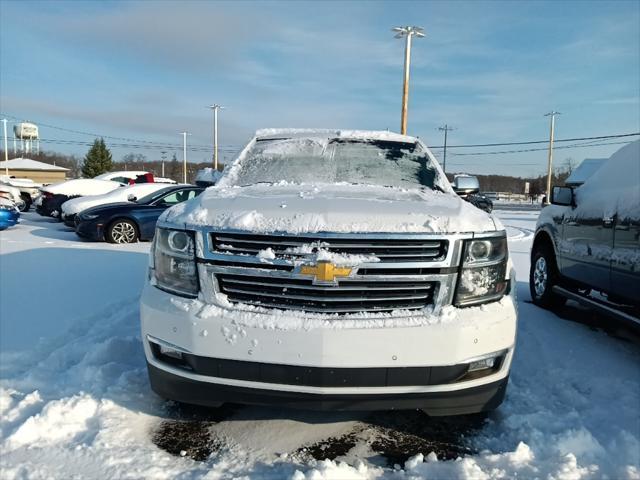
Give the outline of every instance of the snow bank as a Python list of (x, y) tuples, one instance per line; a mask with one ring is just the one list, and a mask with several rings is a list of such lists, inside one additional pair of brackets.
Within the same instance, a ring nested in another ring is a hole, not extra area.
[(55, 194), (61, 194), (70, 196), (74, 195), (78, 195), (82, 196), (87, 195), (101, 195), (112, 191), (122, 186), (120, 183), (107, 180), (85, 179), (76, 179), (54, 184), (43, 187), (41, 190)]

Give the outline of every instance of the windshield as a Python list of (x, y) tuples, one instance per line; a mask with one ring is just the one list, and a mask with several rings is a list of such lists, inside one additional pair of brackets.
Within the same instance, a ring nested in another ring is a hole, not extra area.
[(243, 186), (259, 183), (277, 183), (281, 181), (302, 184), (328, 184), (346, 182), (350, 183), (409, 188), (426, 188), (442, 190), (442, 183), (433, 162), (421, 146), (415, 143), (379, 140), (330, 139), (322, 138), (295, 138), (291, 139), (278, 139), (258, 140), (236, 167), (230, 179), (233, 184)]
[(141, 204), (148, 204), (161, 197), (167, 193), (167, 192), (171, 191), (173, 187), (167, 187), (169, 188), (164, 188), (147, 195), (136, 200), (136, 203)]

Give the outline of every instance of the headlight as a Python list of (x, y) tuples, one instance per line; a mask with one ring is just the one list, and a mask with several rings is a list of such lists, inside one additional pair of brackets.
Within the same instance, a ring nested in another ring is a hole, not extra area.
[(193, 232), (157, 228), (152, 252), (153, 258), (153, 265), (157, 286), (170, 292), (185, 296), (198, 296), (198, 283)]
[(93, 220), (98, 218), (99, 216), (99, 214), (81, 214), (79, 216), (81, 220)]
[(492, 301), (501, 298), (507, 290), (506, 269), (508, 257), (508, 250), (506, 236), (475, 239), (465, 241), (463, 252), (463, 262), (458, 281), (454, 303), (458, 306), (464, 306)]

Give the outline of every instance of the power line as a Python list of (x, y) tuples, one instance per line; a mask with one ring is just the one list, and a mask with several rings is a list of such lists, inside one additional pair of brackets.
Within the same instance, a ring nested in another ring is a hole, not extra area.
[[(452, 153), (450, 154), (457, 157), (462, 156), (476, 156), (495, 155), (504, 154), (523, 153), (541, 151), (546, 151), (548, 148), (535, 148), (533, 149), (527, 149), (517, 150), (503, 151), (481, 152), (459, 153)], [(627, 144), (631, 142), (627, 142), (624, 141), (620, 142), (596, 143), (575, 144), (571, 145), (565, 145), (554, 147), (554, 149), (563, 149), (574, 148), (591, 147), (612, 145)]]
[[(453, 145), (449, 145), (448, 148), (459, 148), (482, 147), (508, 146), (538, 144), (548, 144), (548, 138), (547, 140), (516, 142), (497, 143), (479, 144)], [(578, 138), (559, 139), (555, 139), (553, 143), (567, 142), (591, 140), (597, 140), (628, 137), (635, 136), (640, 136), (640, 131), (635, 133), (621, 134), (614, 135), (598, 136)], [(429, 147), (432, 148), (443, 148), (443, 146), (439, 146), (437, 147)]]
[[(35, 123), (40, 126), (76, 134), (91, 136), (96, 138), (99, 137), (104, 139), (108, 139), (139, 143), (140, 144), (158, 145), (158, 142), (154, 141), (113, 136), (77, 130), (65, 128), (36, 121)], [(0, 116), (4, 116), (20, 122), (27, 122), (31, 120), (22, 119), (16, 116), (3, 114), (0, 111)], [(199, 147), (211, 149), (211, 145), (197, 144)], [(182, 149), (181, 145), (175, 144), (175, 148)], [(228, 147), (239, 147), (241, 146), (231, 145)], [(174, 144), (166, 144), (170, 146)]]

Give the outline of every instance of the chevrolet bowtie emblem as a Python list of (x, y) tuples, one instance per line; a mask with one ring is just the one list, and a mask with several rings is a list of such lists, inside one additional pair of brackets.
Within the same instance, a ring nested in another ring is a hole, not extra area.
[(352, 268), (346, 267), (339, 267), (329, 262), (323, 261), (314, 266), (302, 266), (300, 273), (303, 275), (314, 275), (314, 283), (336, 283), (336, 277), (346, 277), (351, 274)]

